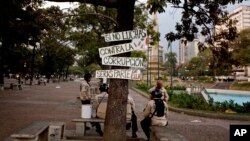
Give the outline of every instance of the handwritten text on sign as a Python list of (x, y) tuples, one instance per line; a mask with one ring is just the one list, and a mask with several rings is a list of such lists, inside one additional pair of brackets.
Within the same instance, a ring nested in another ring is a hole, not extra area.
[(109, 78), (124, 79), (139, 80), (141, 79), (141, 75), (140, 70), (136, 70), (120, 69), (115, 69), (111, 70), (97, 70), (96, 73), (96, 78)]
[(141, 39), (146, 38), (147, 33), (145, 29), (136, 29), (138, 30), (134, 30), (128, 31), (118, 32), (106, 34), (103, 35), (105, 39), (105, 42), (109, 42), (116, 41), (126, 40)]
[(114, 55), (128, 52), (132, 52), (131, 51), (143, 49), (143, 48), (145, 45), (145, 38), (143, 39), (135, 39), (131, 41), (133, 42), (129, 43), (122, 44), (111, 46), (100, 48), (99, 49), (99, 54), (101, 58)]
[(143, 68), (143, 58), (129, 57), (106, 57), (102, 58), (102, 64), (105, 65), (121, 66), (133, 67), (142, 68)]

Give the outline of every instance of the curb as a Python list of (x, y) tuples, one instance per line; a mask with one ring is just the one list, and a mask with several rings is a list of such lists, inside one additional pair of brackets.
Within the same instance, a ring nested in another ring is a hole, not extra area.
[[(217, 119), (221, 119), (236, 120), (250, 121), (250, 116), (238, 115), (219, 114), (214, 113), (210, 113), (203, 111), (198, 111), (186, 109), (171, 107), (172, 106), (168, 106), (170, 111), (186, 114), (191, 115), (204, 117)], [(134, 92), (135, 91), (146, 98), (149, 98), (149, 96), (145, 93), (140, 90), (137, 89), (133, 87), (131, 88)]]

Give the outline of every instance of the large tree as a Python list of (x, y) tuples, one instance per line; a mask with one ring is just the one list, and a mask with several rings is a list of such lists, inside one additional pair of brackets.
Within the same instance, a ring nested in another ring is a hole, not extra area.
[(37, 10), (39, 5), (41, 4), (42, 0), (4, 0), (0, 2), (0, 41), (2, 45), (0, 49), (1, 54), (0, 57), (0, 84), (4, 83), (4, 79), (3, 76), (5, 67), (3, 67), (9, 64), (6, 64), (6, 59), (10, 59), (5, 57), (7, 56), (7, 55), (10, 50), (15, 47), (19, 47), (23, 44), (27, 44), (30, 38), (31, 39), (33, 40), (29, 43), (35, 46), (35, 42), (39, 40), (38, 38), (41, 33), (41, 29), (43, 26), (39, 21), (40, 14), (40, 10)]
[(250, 64), (250, 54), (249, 56), (250, 48), (250, 28), (248, 29), (242, 30), (239, 34), (237, 40), (236, 40), (230, 44), (233, 61), (233, 64), (236, 66), (242, 66), (240, 67), (246, 66)]

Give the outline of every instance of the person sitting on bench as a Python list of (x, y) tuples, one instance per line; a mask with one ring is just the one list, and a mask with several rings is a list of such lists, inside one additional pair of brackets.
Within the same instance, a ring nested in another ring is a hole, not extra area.
[[(97, 110), (96, 116), (99, 118), (104, 119), (105, 119), (107, 106), (108, 98), (108, 88), (107, 84), (103, 83), (105, 84), (101, 84), (99, 89), (101, 93), (95, 96), (94, 108), (95, 106)], [(132, 126), (132, 137), (136, 138), (138, 136), (136, 135), (137, 129), (137, 119), (135, 114), (134, 113), (134, 102), (132, 98), (133, 97), (129, 97), (128, 99), (127, 106), (127, 114), (126, 116), (127, 120), (131, 120)], [(100, 124), (96, 126), (96, 127), (100, 127), (100, 125), (101, 124), (97, 123), (95, 124)], [(101, 132), (101, 129), (100, 130)]]

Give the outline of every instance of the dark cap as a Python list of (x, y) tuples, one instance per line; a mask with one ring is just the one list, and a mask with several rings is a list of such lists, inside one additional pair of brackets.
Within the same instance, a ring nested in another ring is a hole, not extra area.
[(102, 93), (103, 92), (108, 90), (108, 85), (105, 83), (104, 83), (100, 85), (99, 89)]

